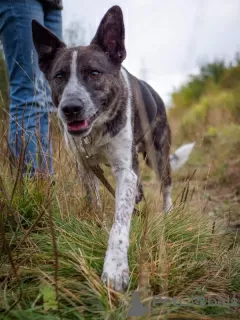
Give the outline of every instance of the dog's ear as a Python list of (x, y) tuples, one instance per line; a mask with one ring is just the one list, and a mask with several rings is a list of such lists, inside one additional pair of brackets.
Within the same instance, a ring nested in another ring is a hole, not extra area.
[(38, 55), (39, 67), (42, 72), (46, 74), (49, 69), (58, 49), (66, 47), (66, 45), (54, 34), (48, 29), (43, 26), (38, 22), (36, 20), (32, 20), (32, 32), (33, 42)]
[(125, 43), (125, 32), (122, 9), (118, 6), (112, 6), (108, 11), (103, 18), (93, 39), (91, 43), (100, 46), (103, 51), (110, 57), (111, 61), (117, 64), (121, 63), (126, 57)]

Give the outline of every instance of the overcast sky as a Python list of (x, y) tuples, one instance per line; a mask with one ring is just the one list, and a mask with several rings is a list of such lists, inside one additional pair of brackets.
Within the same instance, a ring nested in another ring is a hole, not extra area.
[(123, 65), (136, 76), (141, 76), (141, 70), (143, 63), (148, 70), (147, 77), (148, 81), (158, 92), (167, 104), (169, 100), (169, 95), (173, 88), (182, 84), (190, 73), (196, 72), (201, 61), (210, 61), (215, 58), (221, 58), (232, 59), (237, 51), (240, 51), (240, 0), (122, 0), (118, 1), (106, 0), (63, 0), (64, 7), (63, 14), (63, 23), (64, 29), (78, 19), (87, 29), (87, 37), (92, 38), (103, 15), (113, 5), (118, 4), (123, 9), (125, 25), (127, 57)]

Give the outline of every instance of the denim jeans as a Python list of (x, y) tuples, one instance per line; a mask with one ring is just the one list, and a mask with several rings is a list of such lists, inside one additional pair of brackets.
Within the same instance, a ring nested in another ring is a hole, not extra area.
[(34, 18), (62, 39), (62, 23), (61, 10), (47, 9), (38, 0), (0, 0), (0, 35), (3, 46), (8, 72), (10, 85), (9, 128), (9, 144), (12, 156), (16, 159), (19, 159), (20, 155), (25, 153), (25, 164), (31, 168), (31, 172), (40, 171), (47, 171), (52, 173), (52, 143), (49, 134), (49, 114), (54, 108), (52, 104), (50, 90), (43, 75), (38, 68), (37, 56), (32, 39), (31, 22)]

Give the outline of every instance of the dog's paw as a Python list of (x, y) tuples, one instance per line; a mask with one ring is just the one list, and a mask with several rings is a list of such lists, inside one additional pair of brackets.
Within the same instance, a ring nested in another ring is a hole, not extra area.
[(112, 251), (114, 252), (108, 252), (105, 258), (104, 266), (102, 276), (101, 278), (104, 284), (111, 287), (112, 288), (116, 291), (120, 292), (126, 290), (128, 286), (129, 282), (129, 270), (127, 258), (127, 254), (123, 256), (123, 252), (118, 252)]

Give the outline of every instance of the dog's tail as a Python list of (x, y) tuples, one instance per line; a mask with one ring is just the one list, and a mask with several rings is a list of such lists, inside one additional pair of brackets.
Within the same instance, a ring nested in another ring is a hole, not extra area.
[(170, 164), (173, 171), (177, 170), (178, 169), (183, 166), (186, 161), (188, 160), (189, 156), (192, 151), (193, 147), (194, 147), (195, 143), (188, 143), (190, 144), (186, 144), (177, 149), (174, 154), (170, 155), (169, 160), (170, 158)]

